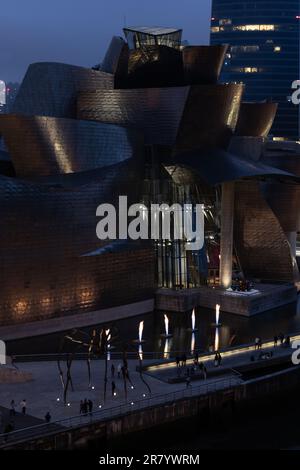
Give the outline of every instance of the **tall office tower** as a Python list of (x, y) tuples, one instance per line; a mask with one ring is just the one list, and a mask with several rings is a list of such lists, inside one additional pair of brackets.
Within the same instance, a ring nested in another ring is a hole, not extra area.
[(294, 80), (299, 79), (299, 27), (300, 23), (299, 0), (212, 0), (211, 39), (211, 44), (228, 43), (230, 47), (224, 66), (222, 74), (222, 80), (246, 83), (245, 101), (261, 101), (267, 97), (279, 104), (277, 115), (271, 133), (276, 140), (291, 139), (299, 139), (299, 107), (292, 104), (291, 99), (292, 90), (291, 85)]

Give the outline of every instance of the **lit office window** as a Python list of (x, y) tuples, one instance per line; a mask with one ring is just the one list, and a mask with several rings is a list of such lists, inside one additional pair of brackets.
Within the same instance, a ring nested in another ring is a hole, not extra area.
[(281, 46), (275, 46), (274, 48), (274, 52), (278, 52), (276, 53), (281, 52)]
[(257, 45), (249, 45), (247, 46), (232, 46), (231, 49), (231, 53), (254, 53), (259, 51), (260, 49), (261, 48)]
[(256, 73), (258, 72), (258, 68), (254, 67), (246, 67), (241, 70), (245, 73)]
[(214, 26), (215, 27), (211, 27), (211, 32), (214, 33), (220, 32), (220, 27)]
[(255, 25), (242, 25), (234, 26), (233, 29), (235, 31), (274, 31), (275, 29), (275, 25), (269, 25), (263, 24), (261, 25), (257, 24)]
[(232, 24), (232, 20), (230, 19), (220, 19), (219, 21), (219, 25), (225, 26), (226, 25), (230, 25)]

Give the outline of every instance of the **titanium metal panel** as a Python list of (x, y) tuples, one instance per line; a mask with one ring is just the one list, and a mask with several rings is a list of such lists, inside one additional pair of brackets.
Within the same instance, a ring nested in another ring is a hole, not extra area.
[(31, 117), (18, 115), (1, 115), (0, 120), (0, 129), (3, 135), (14, 165), (17, 175), (24, 177), (35, 177), (85, 171), (111, 165), (133, 157), (142, 158), (143, 152), (143, 138), (137, 131), (113, 125), (68, 119), (35, 116)]
[[(293, 232), (300, 231), (300, 184), (295, 181), (289, 180), (291, 181), (282, 181), (281, 183), (271, 182), (265, 183), (263, 186), (263, 193), (267, 201), (279, 220), (281, 225), (285, 232)], [(291, 151), (278, 148), (276, 152), (276, 146), (274, 146), (272, 151), (266, 151), (262, 160), (265, 164), (271, 165), (284, 171), (287, 171), (294, 174), (299, 178), (300, 176), (300, 150)]]
[(188, 85), (205, 84), (212, 84), (217, 83), (219, 78), (229, 45), (215, 45), (213, 46), (187, 46), (182, 50), (185, 83)]
[(293, 260), (288, 242), (286, 238), (283, 230), (278, 220), (266, 202), (259, 188), (259, 183), (254, 181), (236, 183), (235, 188), (234, 238), (236, 251), (245, 277), (249, 279), (256, 278), (268, 281), (275, 281), (294, 282), (296, 274), (293, 265)]
[(278, 105), (275, 103), (257, 103), (243, 102), (241, 106), (238, 120), (235, 133), (239, 136), (260, 137), (266, 137), (268, 136), (274, 121), (276, 114)]
[[(0, 324), (31, 321), (119, 305), (152, 297), (154, 285), (154, 252), (147, 242), (139, 246), (134, 242), (129, 241), (121, 248), (110, 240), (100, 241), (96, 236), (96, 208), (100, 203), (109, 202), (117, 206), (119, 194), (127, 194), (129, 204), (140, 200), (140, 188), (136, 181), (142, 180), (135, 161), (129, 160), (110, 167), (85, 173), (62, 175), (51, 181), (46, 179), (38, 183), (0, 176), (1, 237), (0, 252), (0, 264), (5, 276), (1, 277), (0, 316)], [(82, 257), (85, 253), (98, 252), (99, 256)], [(111, 245), (114, 249), (100, 250)]]
[(108, 89), (114, 88), (114, 79), (113, 75), (91, 69), (70, 65), (58, 63), (49, 63), (45, 62), (30, 65), (24, 78), (12, 108), (12, 113), (31, 115), (72, 118), (76, 118), (76, 99), (77, 93), (81, 90), (92, 90), (101, 88)]
[(175, 144), (178, 130), (189, 91), (189, 87), (175, 87), (173, 88), (158, 88), (142, 89), (120, 90), (103, 90), (92, 92), (81, 92), (78, 97), (77, 107), (78, 111), (77, 115), (79, 119), (88, 120), (92, 120), (115, 124), (132, 127), (143, 132), (145, 137), (145, 144), (168, 145), (170, 146)]
[(242, 84), (226, 84), (222, 85), (207, 85), (191, 86), (189, 94), (179, 130), (177, 138), (176, 148), (174, 153), (179, 153), (193, 149), (207, 148), (209, 149), (217, 147), (226, 149), (235, 130), (243, 92), (244, 88)]

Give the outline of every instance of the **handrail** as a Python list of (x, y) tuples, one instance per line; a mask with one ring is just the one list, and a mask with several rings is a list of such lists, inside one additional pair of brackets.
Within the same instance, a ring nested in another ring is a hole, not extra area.
[(120, 417), (138, 410), (150, 408), (156, 405), (161, 405), (170, 402), (174, 402), (186, 398), (191, 398), (202, 395), (208, 395), (227, 388), (232, 388), (238, 385), (240, 382), (237, 378), (230, 377), (217, 380), (196, 386), (191, 386), (187, 388), (164, 394), (159, 394), (150, 396), (141, 400), (132, 400), (128, 403), (124, 403), (117, 406), (102, 409), (94, 412), (83, 415), (77, 415), (48, 423), (45, 423), (21, 429), (4, 434), (0, 434), (0, 441), (3, 441), (0, 448), (17, 442), (30, 440), (30, 438), (39, 437), (53, 433), (57, 433), (68, 429), (95, 422), (103, 421), (113, 417)]
[[(22, 362), (22, 358), (26, 359), (33, 358), (33, 361), (38, 359), (47, 358), (55, 360), (60, 357), (68, 356), (70, 354), (67, 352), (63, 352), (61, 353), (27, 354), (21, 355), (11, 354), (10, 356), (14, 358), (14, 361), (18, 362)], [(165, 357), (165, 352), (161, 351), (157, 351), (151, 352), (143, 351), (143, 358), (164, 359), (167, 363), (168, 359)], [(237, 349), (245, 349), (254, 345), (254, 342), (242, 344), (227, 348), (220, 348), (220, 353), (224, 352), (233, 351)], [(181, 350), (177, 351), (172, 351), (168, 352), (169, 357), (174, 358), (178, 355), (187, 354), (187, 350)], [(124, 351), (118, 351), (114, 350), (109, 352), (111, 358), (117, 356), (122, 357)], [(136, 351), (128, 351), (126, 355), (130, 358), (138, 358), (138, 350)], [(86, 358), (89, 354), (86, 352), (78, 352), (80, 353), (75, 353), (74, 357), (81, 357)], [(200, 357), (201, 355), (214, 354), (206, 350), (199, 349), (198, 352)], [(284, 336), (290, 336), (291, 338), (296, 336), (300, 336), (300, 331), (298, 332), (288, 333)], [(263, 341), (263, 343), (268, 343), (273, 342), (273, 338), (270, 338)], [(193, 357), (193, 354), (189, 354), (188, 357)]]

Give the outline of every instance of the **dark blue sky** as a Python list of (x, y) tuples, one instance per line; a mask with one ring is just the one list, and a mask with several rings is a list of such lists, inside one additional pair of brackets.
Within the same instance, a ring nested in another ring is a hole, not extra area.
[(0, 79), (8, 81), (20, 81), (30, 63), (38, 61), (57, 61), (86, 66), (91, 66), (101, 61), (112, 35), (121, 35), (125, 20), (128, 25), (148, 25), (180, 27), (184, 29), (184, 38), (195, 44), (208, 43), (211, 0), (2, 0), (0, 12)]

